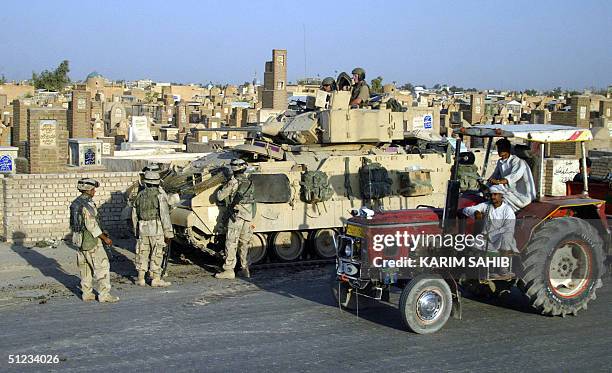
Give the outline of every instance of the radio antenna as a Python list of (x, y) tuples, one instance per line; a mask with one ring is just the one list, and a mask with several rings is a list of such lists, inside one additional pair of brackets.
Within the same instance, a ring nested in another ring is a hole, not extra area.
[(305, 24), (303, 24), (303, 45), (304, 63), (304, 79), (308, 78), (307, 77), (307, 63), (306, 44), (306, 33)]

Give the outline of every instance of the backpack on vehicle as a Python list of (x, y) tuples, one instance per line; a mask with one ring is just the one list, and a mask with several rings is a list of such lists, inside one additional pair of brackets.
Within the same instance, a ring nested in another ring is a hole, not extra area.
[(391, 195), (392, 189), (392, 181), (386, 168), (379, 163), (371, 163), (371, 161), (364, 159), (363, 164), (359, 171), (360, 186), (361, 194), (363, 199), (379, 199)]
[(431, 170), (414, 170), (412, 171), (399, 172), (400, 190), (399, 188), (400, 195), (407, 197), (430, 195), (433, 193), (433, 187), (431, 181)]
[(300, 181), (302, 198), (304, 202), (313, 203), (323, 202), (329, 200), (333, 194), (333, 191), (329, 184), (328, 176), (325, 172), (317, 170), (315, 171), (307, 171), (302, 174), (302, 181)]
[(478, 178), (479, 180), (478, 167), (473, 164), (458, 164), (458, 172), (457, 176), (459, 181), (460, 191), (463, 192), (470, 190), (479, 190)]
[(391, 98), (386, 102), (387, 108), (391, 110), (393, 112), (405, 112), (406, 110), (395, 98)]

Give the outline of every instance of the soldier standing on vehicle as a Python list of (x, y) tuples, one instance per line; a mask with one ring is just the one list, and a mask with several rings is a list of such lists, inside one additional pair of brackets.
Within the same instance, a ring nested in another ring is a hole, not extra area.
[(242, 269), (242, 275), (248, 278), (250, 275), (248, 260), (248, 245), (253, 234), (253, 228), (252, 224), (254, 208), (253, 186), (249, 176), (245, 173), (247, 166), (246, 161), (239, 159), (234, 159), (230, 164), (233, 175), (228, 181), (217, 193), (217, 199), (221, 201), (225, 200), (229, 211), (229, 220), (227, 224), (227, 231), (225, 247), (226, 253), (226, 257), (222, 272), (216, 274), (215, 277), (225, 279), (235, 279), (236, 254), (238, 250)]
[(337, 90), (336, 84), (335, 80), (331, 77), (327, 77), (322, 80), (320, 89), (326, 92), (330, 93), (333, 91)]
[(139, 192), (134, 201), (134, 206), (132, 210), (132, 220), (135, 234), (138, 240), (136, 250), (136, 268), (138, 272), (137, 284), (145, 287), (145, 273), (149, 271), (152, 287), (165, 287), (172, 284), (161, 279), (164, 250), (174, 236), (169, 213), (169, 207), (166, 195), (159, 190), (160, 176), (157, 171), (146, 171), (143, 178), (144, 189)]
[[(501, 185), (496, 185), (489, 188), (491, 195), (491, 201), (484, 202), (474, 206), (467, 207), (463, 209), (463, 214), (469, 217), (473, 217), (479, 220), (484, 220), (483, 234), (485, 235), (486, 241), (485, 246), (477, 248), (485, 251), (511, 255), (518, 252), (514, 235), (516, 218), (513, 210), (504, 200), (506, 191)], [(509, 268), (505, 267), (501, 267), (498, 273), (493, 276), (506, 276), (511, 274)]]
[(349, 104), (352, 107), (363, 107), (370, 98), (370, 92), (369, 87), (365, 81), (365, 70), (358, 67), (352, 70), (353, 80), (354, 85), (352, 89), (351, 96)]
[(488, 181), (489, 185), (497, 185), (503, 188), (505, 192), (505, 201), (512, 209), (515, 212), (531, 203), (536, 197), (536, 191), (532, 173), (526, 162), (518, 157), (511, 154), (511, 142), (503, 137), (496, 142), (497, 150), (500, 158), (492, 175)]
[(81, 278), (82, 301), (89, 301), (96, 300), (93, 291), (93, 281), (96, 280), (98, 284), (98, 302), (117, 302), (119, 298), (110, 294), (111, 287), (110, 278), (110, 264), (102, 243), (112, 247), (112, 240), (102, 231), (99, 221), (97, 208), (93, 200), (96, 190), (99, 185), (98, 181), (88, 178), (78, 180), (77, 188), (82, 194), (73, 201), (70, 206), (70, 222), (72, 234), (72, 243), (78, 248), (77, 255), (77, 262)]

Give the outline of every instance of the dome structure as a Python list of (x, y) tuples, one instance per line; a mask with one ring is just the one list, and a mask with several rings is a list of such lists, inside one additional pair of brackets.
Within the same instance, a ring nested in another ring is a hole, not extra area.
[(87, 80), (95, 78), (103, 78), (103, 76), (99, 73), (96, 71), (94, 71), (87, 75), (86, 80)]

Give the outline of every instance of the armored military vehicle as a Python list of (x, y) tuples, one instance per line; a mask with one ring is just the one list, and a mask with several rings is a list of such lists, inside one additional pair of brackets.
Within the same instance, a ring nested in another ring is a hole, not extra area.
[(270, 119), (261, 125), (241, 129), (249, 132), (244, 144), (203, 157), (181, 170), (170, 172), (164, 178), (164, 188), (170, 193), (179, 193), (181, 202), (170, 212), (178, 239), (212, 254), (221, 250), (226, 218), (226, 207), (214, 196), (227, 176), (227, 165), (234, 158), (241, 158), (249, 163), (255, 198), (254, 234), (250, 248), (250, 261), (255, 264), (268, 257), (278, 261), (294, 261), (308, 257), (331, 258), (335, 256), (334, 238), (352, 210), (365, 206), (378, 210), (415, 208), (421, 205), (440, 206), (444, 203), (446, 182), (450, 176), (450, 154), (433, 148), (421, 140), (439, 140), (439, 111), (433, 107), (411, 107), (398, 110), (387, 107), (385, 100), (378, 100), (377, 107), (349, 108), (350, 90), (341, 90), (328, 93), (320, 91), (300, 108), (286, 112)]

